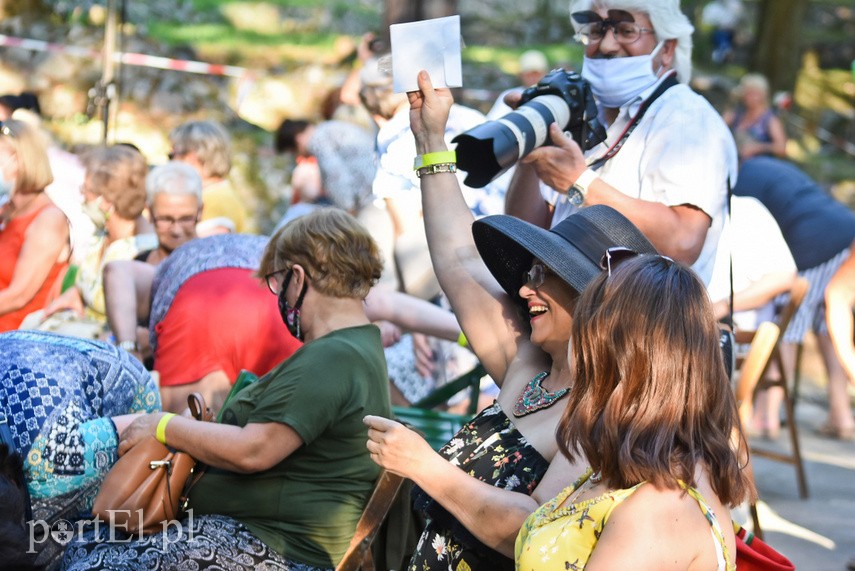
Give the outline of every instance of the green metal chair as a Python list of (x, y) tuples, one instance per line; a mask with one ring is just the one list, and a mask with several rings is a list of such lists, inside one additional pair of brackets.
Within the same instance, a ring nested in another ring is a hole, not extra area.
[[(391, 407), (396, 419), (421, 433), (428, 442), (437, 451), (452, 438), (477, 412), (481, 378), (487, 374), (480, 362), (471, 370), (452, 381), (443, 385), (409, 407), (397, 406)], [(459, 414), (433, 409), (444, 404), (457, 393), (469, 388), (469, 403), (466, 414)]]

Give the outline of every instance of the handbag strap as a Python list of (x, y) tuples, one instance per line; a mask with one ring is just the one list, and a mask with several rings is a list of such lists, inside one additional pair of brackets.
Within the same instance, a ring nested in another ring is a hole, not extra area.
[[(213, 412), (206, 406), (206, 402), (203, 395), (197, 392), (194, 392), (188, 395), (188, 406), (193, 417), (199, 421), (213, 421)], [(197, 460), (192, 472), (192, 477), (185, 482), (179, 501), (179, 509), (184, 512), (189, 501), (189, 494), (191, 490), (201, 478), (207, 470), (207, 465)]]

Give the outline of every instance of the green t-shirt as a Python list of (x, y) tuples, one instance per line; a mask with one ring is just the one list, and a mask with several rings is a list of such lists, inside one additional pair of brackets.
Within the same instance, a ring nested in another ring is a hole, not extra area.
[(241, 426), (251, 423), (279, 422), (290, 425), (306, 443), (270, 470), (252, 474), (240, 474), (211, 468), (192, 490), (190, 505), (194, 515), (223, 514), (239, 520), (268, 545), (289, 559), (323, 567), (334, 567), (346, 550), (379, 472), (379, 467), (371, 461), (366, 447), (367, 429), (361, 420), (366, 415), (391, 416), (386, 364), (378, 328), (372, 324), (338, 330), (308, 343), (258, 381), (237, 393), (223, 410), (222, 423)]

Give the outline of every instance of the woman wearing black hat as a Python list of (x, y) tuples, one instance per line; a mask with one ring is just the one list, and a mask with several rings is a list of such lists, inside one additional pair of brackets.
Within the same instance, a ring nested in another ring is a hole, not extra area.
[(494, 405), (484, 410), (436, 454), (418, 434), (391, 420), (370, 416), (364, 420), (370, 426), (368, 447), (375, 462), (414, 481), (416, 507), (425, 511), (429, 520), (410, 563), (410, 569), (513, 569), (513, 542), (525, 518), (566, 484), (569, 467), (559, 459), (555, 433), (572, 380), (568, 355), (572, 308), (580, 292), (600, 271), (605, 250), (619, 245), (640, 252), (655, 253), (655, 249), (627, 219), (609, 207), (597, 206), (584, 209), (547, 231), (510, 216), (490, 216), (475, 222), (459, 190), (454, 152), (448, 152), (443, 131), (452, 99), (449, 89), (434, 89), (425, 71), (419, 75), (419, 91), (409, 93), (411, 126), (416, 139), (425, 225), (434, 269), (474, 352), (501, 390)]

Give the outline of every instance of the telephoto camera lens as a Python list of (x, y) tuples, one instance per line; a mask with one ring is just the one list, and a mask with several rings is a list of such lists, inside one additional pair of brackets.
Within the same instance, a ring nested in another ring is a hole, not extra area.
[(555, 70), (542, 79), (538, 84), (523, 91), (520, 107), (497, 120), (483, 123), (455, 137), (458, 167), (468, 173), (463, 183), (469, 186), (478, 188), (484, 186), (506, 171), (518, 161), (536, 148), (549, 142), (549, 125), (554, 122), (562, 126), (585, 151), (605, 139), (605, 130), (597, 119), (597, 110), (589, 85), (577, 73)]

